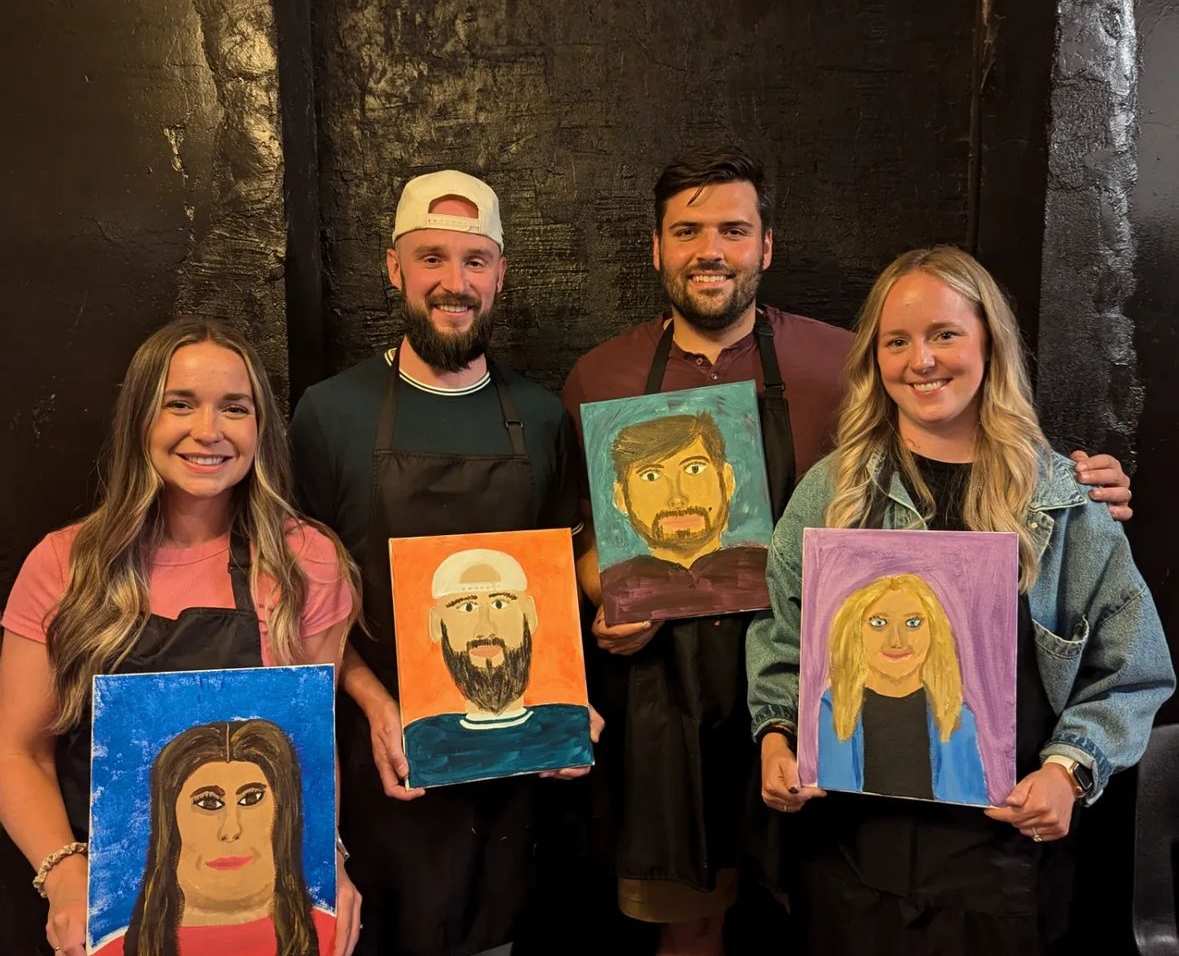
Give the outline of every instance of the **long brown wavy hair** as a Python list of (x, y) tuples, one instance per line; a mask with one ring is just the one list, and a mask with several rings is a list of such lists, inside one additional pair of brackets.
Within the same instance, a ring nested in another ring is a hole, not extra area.
[(177, 877), (181, 841), (175, 812), (181, 784), (203, 765), (214, 762), (247, 761), (260, 766), (275, 802), (272, 844), (275, 867), (274, 896), (272, 906), (278, 956), (317, 956), (317, 936), (311, 914), (312, 902), (304, 881), (302, 849), (302, 784), (299, 764), (290, 738), (278, 725), (263, 719), (241, 721), (223, 721), (191, 727), (168, 742), (153, 763), (150, 778), (150, 835), (143, 881), (123, 943), (124, 956), (178, 956), (177, 932), (182, 920), (184, 903)]
[[(139, 347), (130, 363), (114, 409), (112, 428), (100, 465), (101, 504), (82, 521), (70, 552), (68, 582), (45, 630), (58, 716), (50, 730), (60, 734), (80, 721), (88, 703), (92, 676), (112, 671), (133, 648), (150, 615), (149, 578), (152, 552), (163, 541), (164, 527), (160, 496), (164, 484), (150, 461), (149, 436), (160, 409), (171, 358), (178, 348), (209, 341), (241, 356), (252, 386), (257, 424), (257, 446), (252, 468), (233, 490), (230, 531), (249, 542), (253, 555), (250, 573), (251, 590), (266, 610), (271, 654), (281, 664), (304, 662), (300, 619), (306, 597), (306, 578), (286, 537), (295, 527), (314, 526), (334, 544), (340, 575), (351, 590), (354, 621), (359, 609), (359, 576), (355, 565), (331, 530), (296, 513), (288, 503), (292, 494), (290, 455), (283, 420), (259, 356), (243, 337), (221, 325), (198, 319), (179, 319), (158, 330)], [(263, 595), (259, 580), (265, 575), (275, 586)]]

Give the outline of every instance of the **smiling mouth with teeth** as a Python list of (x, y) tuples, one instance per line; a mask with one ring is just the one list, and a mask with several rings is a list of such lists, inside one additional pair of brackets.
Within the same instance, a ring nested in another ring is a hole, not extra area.
[(943, 379), (930, 382), (911, 383), (911, 387), (920, 393), (927, 393), (935, 391), (939, 389), (948, 383), (949, 379)]
[(229, 456), (203, 456), (187, 454), (181, 454), (180, 457), (189, 462), (200, 465), (217, 465), (229, 460)]

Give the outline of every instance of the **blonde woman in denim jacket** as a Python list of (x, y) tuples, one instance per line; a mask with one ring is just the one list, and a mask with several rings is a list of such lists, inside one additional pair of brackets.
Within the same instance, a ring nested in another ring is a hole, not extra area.
[[(767, 571), (773, 610), (753, 622), (747, 637), (749, 705), (762, 759), (762, 799), (774, 811), (804, 811), (792, 851), (801, 876), (799, 910), (813, 952), (858, 953), (1039, 953), (1064, 931), (1073, 865), (1068, 838), (1076, 805), (1095, 802), (1113, 773), (1133, 765), (1143, 753), (1155, 713), (1175, 688), (1174, 672), (1158, 615), (1120, 527), (1077, 483), (1074, 463), (1051, 451), (1038, 425), (1015, 320), (992, 277), (969, 255), (950, 246), (904, 253), (881, 274), (864, 305), (847, 367), (849, 386), (837, 429), (836, 450), (805, 475), (773, 535)], [(805, 527), (867, 527), (1007, 531), (1019, 534), (1020, 586), (1017, 685), (1017, 785), (1001, 806), (987, 809), (841, 794), (800, 786), (793, 747), (798, 705), (802, 533)]]

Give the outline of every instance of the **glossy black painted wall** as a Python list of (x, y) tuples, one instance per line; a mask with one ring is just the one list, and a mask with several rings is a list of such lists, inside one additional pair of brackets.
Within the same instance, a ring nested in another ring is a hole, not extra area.
[(323, 0), (313, 6), (330, 366), (342, 368), (391, 339), (390, 311), (382, 277), (394, 202), (406, 178), (451, 164), (484, 176), (498, 190), (504, 209), (509, 270), (496, 346), (508, 362), (555, 388), (579, 355), (607, 336), (653, 314), (662, 304), (650, 257), (650, 190), (659, 167), (687, 144), (704, 139), (737, 140), (766, 161), (778, 191), (775, 258), (764, 284), (766, 300), (839, 323), (849, 323), (874, 274), (899, 250), (930, 241), (973, 243), (972, 124), (977, 3), (967, 0), (930, 4), (907, 0), (837, 0), (819, 5), (754, 0), (606, 2), (584, 9), (537, 0), (445, 1), (405, 6), (377, 0)]

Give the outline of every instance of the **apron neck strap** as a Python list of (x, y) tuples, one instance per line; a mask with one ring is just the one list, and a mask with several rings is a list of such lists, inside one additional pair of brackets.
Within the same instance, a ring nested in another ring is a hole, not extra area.
[(236, 529), (231, 531), (228, 566), (235, 602), (235, 609), (242, 611), (255, 612), (255, 607), (249, 584), (249, 571), (251, 564), (249, 544), (243, 535)]
[(645, 388), (645, 394), (655, 394), (660, 392), (673, 339), (674, 327), (674, 319), (667, 312), (668, 322), (659, 340), (649, 371)]
[(768, 398), (784, 398), (784, 386), (774, 345), (774, 334), (763, 307), (758, 307), (755, 320), (754, 331), (763, 373), (764, 393)]

